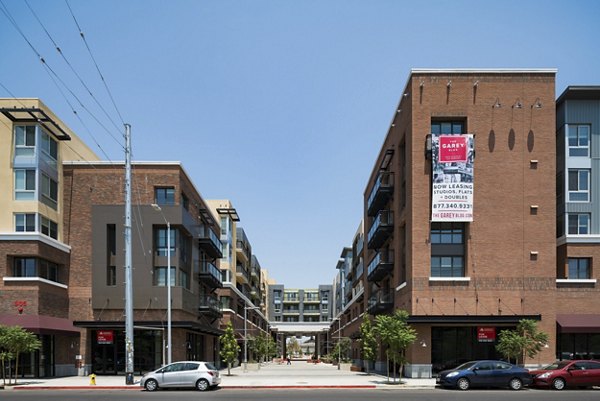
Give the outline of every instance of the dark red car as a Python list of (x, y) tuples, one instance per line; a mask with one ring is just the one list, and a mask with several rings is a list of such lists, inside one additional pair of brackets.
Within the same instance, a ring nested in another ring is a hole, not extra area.
[(564, 361), (558, 361), (543, 368), (538, 370), (530, 370), (533, 380), (533, 385), (541, 387), (549, 387), (560, 391), (566, 387), (583, 387), (600, 386), (600, 362), (589, 360), (566, 360)]

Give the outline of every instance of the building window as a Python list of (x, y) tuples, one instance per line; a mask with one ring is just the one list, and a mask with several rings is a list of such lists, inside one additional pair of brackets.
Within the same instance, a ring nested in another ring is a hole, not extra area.
[(589, 234), (590, 214), (582, 213), (569, 213), (568, 216), (568, 234), (573, 235), (582, 235)]
[[(158, 266), (154, 268), (153, 281), (153, 285), (162, 287), (166, 286), (167, 280), (167, 266)], [(175, 286), (176, 280), (176, 270), (174, 266), (171, 266), (171, 275), (170, 279), (172, 287)]]
[(590, 136), (590, 125), (569, 125), (568, 130), (568, 136), (569, 156), (582, 156), (586, 157), (589, 156)]
[(586, 169), (569, 169), (568, 175), (568, 179), (569, 201), (574, 202), (586, 202), (590, 201), (589, 193), (590, 191), (590, 171)]
[(15, 126), (15, 156), (26, 156), (30, 157), (34, 156), (35, 152), (36, 132), (36, 126)]
[(36, 258), (15, 258), (14, 262), (13, 277), (37, 277)]
[(227, 296), (222, 296), (221, 295), (220, 300), (221, 309), (230, 309), (231, 299), (231, 297)]
[(46, 154), (52, 159), (56, 161), (58, 158), (58, 149), (57, 142), (46, 133), (42, 131), (41, 140), (41, 147), (42, 151)]
[(590, 270), (590, 259), (586, 258), (568, 258), (568, 279), (588, 279), (591, 277)]
[(107, 271), (106, 280), (106, 285), (109, 286), (116, 286), (116, 266), (107, 266), (107, 268), (106, 273)]
[(433, 121), (431, 124), (431, 133), (435, 135), (459, 135), (464, 134), (464, 123), (460, 121), (438, 122)]
[(155, 203), (159, 205), (175, 205), (175, 200), (174, 195), (175, 191), (173, 187), (159, 187), (155, 189)]
[(185, 210), (189, 211), (189, 198), (183, 193), (181, 193), (181, 199), (182, 205)]
[(58, 200), (58, 183), (45, 174), (42, 174), (41, 186), (42, 198), (44, 203), (56, 209)]
[(32, 213), (19, 213), (15, 215), (15, 232), (36, 232), (36, 214)]
[(182, 288), (189, 289), (189, 276), (187, 271), (182, 269), (180, 269), (179, 280), (179, 284)]
[(464, 265), (462, 256), (431, 256), (431, 277), (464, 277)]
[(222, 236), (226, 236), (227, 234), (228, 221), (227, 217), (221, 217), (221, 222), (220, 226), (221, 230), (221, 234)]
[(36, 180), (36, 170), (32, 169), (14, 169), (15, 179), (15, 200), (35, 200)]
[(40, 231), (41, 233), (50, 237), (54, 239), (58, 239), (58, 227), (57, 223), (45, 217), (40, 215)]
[[(167, 238), (169, 229), (165, 228), (156, 228), (155, 231), (155, 247), (157, 256), (167, 256), (168, 252), (168, 238)], [(171, 256), (175, 256), (176, 241), (177, 237), (175, 229), (170, 229), (170, 248)]]
[(13, 265), (13, 277), (40, 277), (55, 282), (59, 282), (59, 266), (55, 263), (43, 259), (31, 258), (15, 258)]
[(431, 230), (431, 244), (464, 244), (464, 225), (461, 223), (432, 223)]

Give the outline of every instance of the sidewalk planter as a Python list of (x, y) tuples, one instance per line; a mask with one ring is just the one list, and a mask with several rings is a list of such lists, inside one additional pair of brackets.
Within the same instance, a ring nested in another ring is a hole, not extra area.
[(347, 371), (351, 371), (352, 363), (340, 363), (340, 370)]
[(260, 369), (260, 365), (257, 363), (247, 363), (247, 371), (258, 371)]
[(410, 378), (432, 378), (432, 364), (406, 364), (404, 367), (404, 376)]

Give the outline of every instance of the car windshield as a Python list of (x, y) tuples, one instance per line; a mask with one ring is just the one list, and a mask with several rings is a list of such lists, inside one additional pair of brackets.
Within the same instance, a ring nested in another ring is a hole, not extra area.
[(560, 362), (555, 362), (542, 368), (542, 370), (558, 370), (562, 369), (570, 363), (569, 361), (558, 361)]
[(452, 370), (465, 370), (470, 368), (476, 364), (476, 362), (469, 362), (462, 364)]

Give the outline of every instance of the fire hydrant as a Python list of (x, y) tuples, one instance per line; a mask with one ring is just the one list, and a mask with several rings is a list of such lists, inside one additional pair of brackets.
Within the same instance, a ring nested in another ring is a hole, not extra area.
[(90, 385), (96, 385), (96, 375), (92, 373), (89, 377), (90, 377)]

